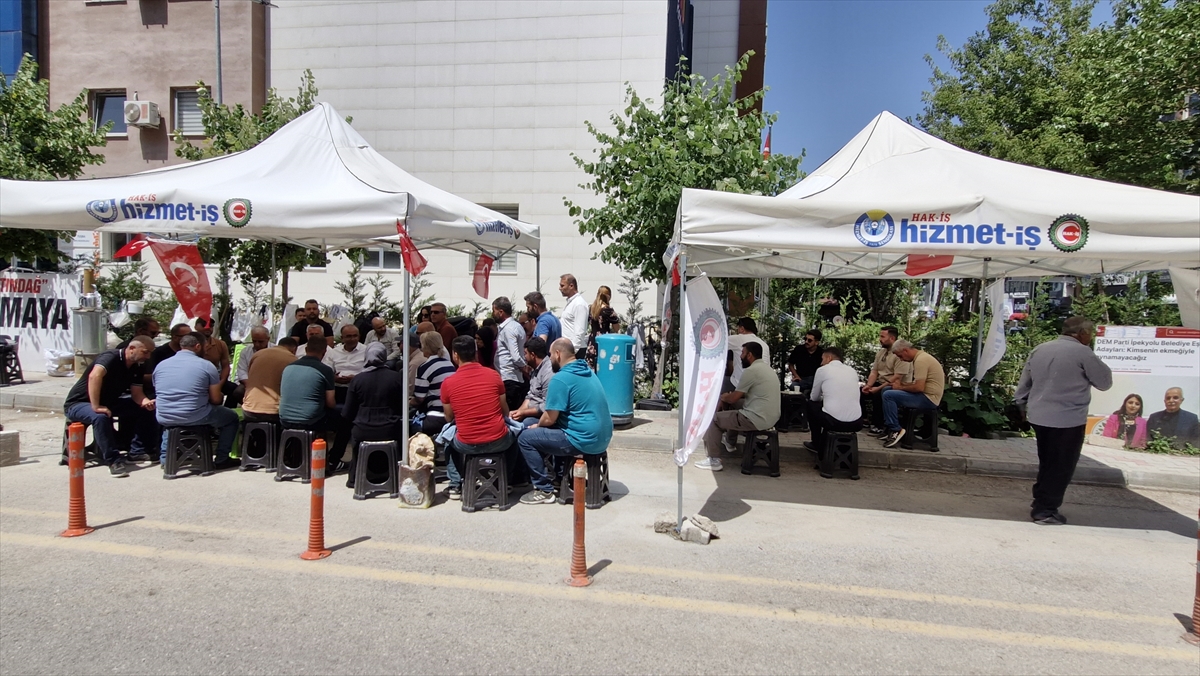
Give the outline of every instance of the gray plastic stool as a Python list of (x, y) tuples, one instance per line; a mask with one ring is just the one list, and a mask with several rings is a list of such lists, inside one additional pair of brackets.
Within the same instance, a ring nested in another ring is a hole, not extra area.
[[(356, 450), (355, 465), (355, 486), (353, 498), (357, 500), (363, 500), (376, 492), (387, 492), (390, 498), (398, 498), (398, 470), (399, 460), (396, 441), (362, 441)], [(385, 453), (387, 464), (387, 475), (383, 482), (368, 482), (368, 463), (373, 453)]]
[[(590, 509), (597, 509), (603, 506), (605, 502), (611, 501), (611, 495), (609, 489), (609, 475), (607, 451), (597, 454), (581, 454), (586, 464), (587, 472), (585, 482), (585, 508)], [(556, 501), (559, 504), (571, 504), (574, 498), (573, 483), (574, 479), (572, 471), (575, 461), (579, 456), (569, 458), (570, 462), (562, 476)]]
[(508, 494), (507, 465), (504, 452), (500, 453), (465, 455), (466, 470), (462, 490), (462, 511), (471, 512), (496, 506), (501, 511), (508, 509)]
[(741, 466), (742, 474), (751, 474), (754, 466), (761, 459), (765, 460), (771, 477), (780, 477), (780, 456), (778, 434), (773, 427), (767, 430), (745, 431), (740, 431), (736, 434), (746, 437), (743, 444), (743, 456)]
[[(315, 437), (315, 432), (309, 430), (285, 429), (281, 435), (278, 447), (277, 464), (275, 481), (282, 481), (287, 478), (298, 477), (302, 483), (309, 483), (311, 479), (311, 453), (312, 443)], [(293, 455), (289, 460), (289, 450)]]
[(826, 442), (819, 454), (818, 468), (822, 478), (832, 478), (834, 473), (840, 471), (847, 471), (851, 480), (859, 480), (858, 465), (858, 438), (856, 432), (839, 432), (828, 430), (826, 434)]
[(240, 471), (247, 471), (254, 468), (263, 468), (269, 471), (277, 471), (277, 444), (278, 428), (273, 422), (251, 422), (244, 425), (242, 443), (242, 454)]
[(184, 427), (168, 427), (166, 463), (163, 468), (163, 479), (177, 479), (179, 470), (186, 469), (199, 470), (200, 476), (210, 476), (214, 471), (211, 442), (211, 428), (207, 426), (188, 426)]

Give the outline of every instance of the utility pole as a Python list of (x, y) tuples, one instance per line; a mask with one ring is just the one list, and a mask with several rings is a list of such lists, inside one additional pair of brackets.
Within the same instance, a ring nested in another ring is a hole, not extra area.
[(221, 21), (220, 0), (214, 0), (216, 49), (215, 48), (216, 60), (216, 99), (217, 103), (223, 103), (222, 63), (221, 40)]

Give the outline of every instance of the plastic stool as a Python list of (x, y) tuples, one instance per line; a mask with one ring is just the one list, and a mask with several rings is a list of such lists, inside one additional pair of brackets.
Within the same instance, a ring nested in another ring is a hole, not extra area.
[[(85, 444), (84, 455), (85, 462), (87, 467), (98, 466), (102, 464), (102, 459), (97, 445), (93, 437), (93, 442)], [(59, 464), (67, 467), (68, 461), (69, 428), (73, 421), (66, 419), (64, 423), (62, 442), (62, 456)], [(112, 421), (114, 424), (114, 432), (119, 428), (119, 417), (113, 416)], [(91, 426), (85, 424), (85, 442), (86, 440), (86, 432)]]
[(495, 507), (502, 511), (509, 508), (508, 494), (507, 465), (504, 453), (465, 455), (466, 469), (463, 484), (462, 511), (469, 512)]
[(570, 462), (568, 469), (564, 472), (560, 482), (557, 500), (557, 504), (571, 504), (574, 498), (573, 485), (573, 475), (570, 469), (574, 466), (575, 460), (580, 457), (584, 459), (587, 467), (585, 505), (586, 509), (597, 509), (603, 506), (605, 502), (611, 501), (611, 495), (609, 489), (609, 475), (607, 451), (597, 454), (585, 454), (569, 458)]
[(753, 468), (759, 459), (765, 460), (771, 477), (780, 477), (780, 452), (777, 432), (772, 428), (765, 430), (737, 432), (744, 436), (741, 472), (748, 475), (752, 473)]
[(278, 428), (273, 422), (253, 422), (245, 423), (242, 435), (242, 456), (239, 471), (246, 471), (256, 468), (263, 468), (268, 471), (277, 471), (277, 446)]
[[(940, 423), (940, 412), (939, 408), (929, 409), (902, 408), (905, 433), (900, 442), (901, 448), (912, 450), (914, 441), (925, 445), (930, 452), (938, 452), (938, 430)], [(922, 436), (917, 433), (927, 424), (931, 431)]]
[(211, 428), (206, 426), (167, 427), (167, 445), (166, 462), (163, 468), (164, 473), (163, 478), (168, 480), (177, 478), (180, 469), (199, 469), (200, 476), (210, 476), (214, 471), (211, 442)]
[(848, 471), (850, 480), (859, 480), (858, 467), (858, 438), (856, 432), (836, 432), (829, 429), (826, 433), (826, 442), (819, 455), (818, 469), (822, 478), (832, 478), (834, 473), (840, 471)]
[[(309, 483), (311, 479), (311, 453), (312, 443), (315, 437), (315, 432), (309, 430), (285, 429), (281, 435), (278, 447), (277, 463), (275, 481), (282, 481), (287, 478), (298, 477), (302, 483)], [(289, 464), (289, 450), (299, 454), (299, 459), (293, 464)]]
[[(353, 497), (356, 500), (363, 500), (373, 493), (386, 491), (390, 498), (399, 498), (398, 477), (397, 475), (399, 460), (396, 441), (361, 441), (356, 451), (355, 463), (356, 467), (355, 485)], [(384, 481), (376, 483), (368, 481), (368, 462), (373, 453), (384, 453), (387, 461), (387, 475)]]

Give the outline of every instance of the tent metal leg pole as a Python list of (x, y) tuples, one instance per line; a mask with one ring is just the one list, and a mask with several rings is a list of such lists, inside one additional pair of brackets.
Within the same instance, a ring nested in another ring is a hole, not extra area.
[(402, 341), (403, 341), (401, 372), (405, 377), (405, 392), (402, 405), (402, 444), (401, 455), (402, 463), (407, 464), (408, 440), (410, 436), (410, 417), (408, 391), (411, 384), (407, 382), (410, 353), (409, 333), (410, 317), (410, 280), (411, 276), (405, 267), (403, 288), (404, 298), (403, 323)]
[[(685, 442), (685, 419), (684, 410), (687, 388), (684, 381), (686, 368), (685, 351), (682, 343), (684, 334), (683, 329), (683, 323), (686, 319), (684, 311), (684, 305), (686, 301), (687, 275), (687, 256), (686, 249), (679, 254), (680, 288), (679, 310), (676, 322), (680, 345), (677, 353), (678, 357), (677, 361), (679, 374), (677, 390), (678, 402), (677, 408), (678, 414), (678, 444), (682, 448)], [(683, 465), (678, 467), (677, 506), (677, 533), (682, 529), (683, 517)], [(660, 368), (665, 366), (665, 362)]]
[[(268, 306), (268, 320), (272, 329), (273, 334), (276, 327), (275, 318), (275, 310), (276, 278), (277, 274), (276, 265), (276, 242), (271, 242), (271, 285), (270, 298)], [(276, 334), (275, 339), (280, 338)]]
[[(973, 380), (977, 376), (979, 360), (981, 356), (982, 342), (984, 334), (986, 310), (986, 303), (987, 295), (985, 292), (985, 288), (988, 278), (988, 264), (991, 258), (984, 258), (982, 270), (983, 272), (978, 293), (979, 303), (978, 326), (974, 352), (975, 356), (974, 362), (971, 369), (971, 376)], [(973, 396), (973, 401), (978, 398), (977, 392)]]
[(540, 294), (541, 288), (541, 269), (540, 250), (535, 256), (535, 288)]

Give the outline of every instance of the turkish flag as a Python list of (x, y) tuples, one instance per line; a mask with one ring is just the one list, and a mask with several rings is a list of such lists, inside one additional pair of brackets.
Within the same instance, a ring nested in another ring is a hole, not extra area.
[(155, 240), (148, 244), (154, 253), (180, 304), (189, 318), (198, 318), (211, 319), (213, 296), (205, 268), (196, 244), (161, 240)]
[(480, 254), (475, 267), (473, 275), (473, 288), (478, 295), (485, 299), (489, 299), (489, 282), (490, 274), (494, 261), (494, 259), (486, 254)]
[(141, 235), (137, 235), (113, 254), (113, 259), (133, 256), (139, 253), (151, 243)]
[(909, 254), (906, 262), (905, 274), (912, 276), (917, 276), (948, 267), (954, 262), (954, 256), (948, 255)]
[(427, 265), (427, 261), (419, 251), (399, 219), (397, 219), (396, 223), (403, 264), (406, 270), (412, 275), (418, 275), (424, 270)]
[(763, 151), (763, 158), (768, 159), (771, 154), (771, 137), (772, 127), (769, 127), (768, 130)]

